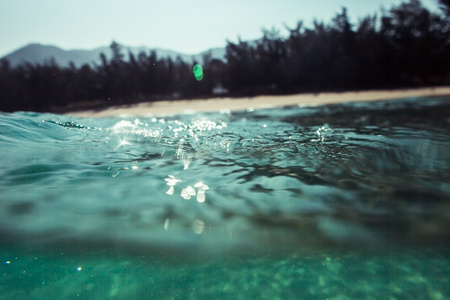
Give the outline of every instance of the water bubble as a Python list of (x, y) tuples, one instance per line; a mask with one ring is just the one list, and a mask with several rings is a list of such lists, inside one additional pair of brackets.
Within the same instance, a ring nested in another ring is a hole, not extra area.
[(165, 231), (168, 231), (170, 223), (170, 219), (168, 218), (166, 218), (164, 223), (164, 227)]
[(203, 182), (199, 182), (195, 184), (194, 187), (198, 188), (203, 186)]
[(195, 189), (191, 186), (188, 186), (186, 189), (186, 190), (189, 194), (189, 195), (193, 196), (196, 195)]
[(203, 220), (198, 219), (194, 220), (194, 221), (192, 225), (192, 230), (193, 228), (194, 233), (199, 235), (200, 234), (204, 231), (205, 225)]
[(176, 185), (176, 183), (181, 182), (181, 180), (176, 178), (172, 175), (168, 175), (168, 178), (165, 178), (165, 180), (167, 183), (167, 185), (172, 186)]
[(183, 168), (184, 170), (188, 169), (189, 166), (192, 160), (192, 157), (186, 157), (188, 158), (184, 158), (183, 161), (184, 168)]
[(185, 188), (184, 187), (181, 193), (181, 195), (184, 199), (189, 200), (191, 197), (196, 195), (195, 189), (191, 186), (189, 186)]
[(174, 186), (170, 186), (169, 190), (166, 192), (166, 194), (171, 195), (175, 194), (174, 193)]
[(205, 197), (205, 191), (201, 189), (199, 189), (197, 195), (197, 200), (200, 204), (201, 203), (205, 202), (206, 198)]
[(184, 199), (189, 200), (191, 197), (187, 191), (186, 188), (183, 188), (181, 192), (181, 195)]

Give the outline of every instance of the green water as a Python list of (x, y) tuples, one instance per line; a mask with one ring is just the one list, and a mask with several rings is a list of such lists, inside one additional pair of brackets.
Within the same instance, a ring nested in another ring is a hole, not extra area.
[(34, 113), (0, 114), (0, 295), (1, 299), (393, 299), (449, 299), (450, 175), (450, 98), (419, 98), (400, 100), (313, 107), (293, 107), (276, 109), (136, 118), (131, 116), (103, 119), (93, 119)]
[(397, 248), (378, 251), (367, 249), (363, 251), (348, 250), (318, 250), (314, 252), (298, 250), (281, 255), (271, 252), (245, 255), (233, 253), (214, 255), (199, 252), (194, 256), (185, 257), (181, 250), (177, 257), (162, 252), (145, 255), (123, 255), (96, 251), (82, 254), (73, 252), (63, 253), (34, 253), (35, 250), (3, 252), (0, 258), (9, 263), (1, 265), (2, 277), (1, 291), (3, 299), (145, 299), (149, 298), (168, 299), (323, 299), (448, 299), (450, 282), (448, 251), (425, 248)]

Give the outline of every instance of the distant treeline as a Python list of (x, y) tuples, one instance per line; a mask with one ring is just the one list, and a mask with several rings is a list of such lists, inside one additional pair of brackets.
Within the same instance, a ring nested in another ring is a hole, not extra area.
[(188, 63), (180, 59), (158, 58), (155, 52), (147, 53), (143, 52), (136, 56), (131, 53), (125, 58), (120, 45), (115, 42), (111, 43), (112, 58), (108, 59), (102, 54), (100, 64), (91, 65), (60, 67), (53, 60), (43, 64), (25, 64), (12, 68), (7, 60), (0, 61), (0, 111), (26, 110), (41, 111), (54, 111), (62, 107), (84, 108), (103, 105), (122, 104), (163, 99), (194, 98), (216, 96), (227, 92), (229, 96), (250, 96), (260, 94), (283, 94), (301, 92), (319, 92), (333, 90), (357, 90), (446, 84), (450, 83), (450, 0), (441, 0), (442, 14), (430, 12), (417, 0), (410, 0), (378, 15), (364, 17), (356, 24), (351, 24), (345, 7), (327, 24), (316, 20), (311, 28), (305, 28), (300, 21), (295, 28), (287, 28), (289, 34), (284, 36), (276, 29), (264, 30), (262, 38), (256, 41), (227, 42), (225, 61), (214, 59), (207, 55), (203, 57), (202, 65), (204, 74), (196, 79), (193, 73), (193, 67), (197, 62)]

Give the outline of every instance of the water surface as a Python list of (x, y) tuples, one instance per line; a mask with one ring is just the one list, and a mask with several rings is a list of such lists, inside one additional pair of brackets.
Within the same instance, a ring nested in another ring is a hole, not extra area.
[(123, 299), (128, 298), (231, 299), (252, 297), (267, 299), (309, 298), (314, 299), (408, 298), (441, 299), (449, 297), (450, 175), (450, 98), (436, 97), (347, 104), (182, 115), (91, 119), (49, 114), (17, 113), (0, 115), (0, 258), (2, 278), (0, 292), (8, 298), (100, 298)]

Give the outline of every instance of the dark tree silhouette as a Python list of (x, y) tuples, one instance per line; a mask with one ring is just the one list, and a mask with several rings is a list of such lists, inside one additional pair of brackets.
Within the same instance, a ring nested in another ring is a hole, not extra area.
[(450, 0), (439, 0), (440, 7), (441, 9), (447, 17), (450, 17)]
[[(225, 60), (212, 59), (208, 53), (200, 61), (186, 62), (181, 59), (159, 58), (155, 52), (124, 55), (120, 44), (114, 41), (110, 44), (111, 57), (101, 53), (99, 64), (91, 65), (60, 67), (52, 59), (42, 64), (26, 63), (13, 68), (5, 59), (0, 61), (0, 111), (28, 110), (41, 111), (57, 111), (62, 107), (69, 109), (164, 99), (192, 98), (213, 96), (217, 87), (226, 88), (232, 96), (251, 96), (259, 94), (281, 94), (298, 92), (378, 88), (392, 88), (412, 86), (450, 84), (450, 5), (448, 0), (440, 0), (442, 14), (430, 12), (417, 0), (409, 0), (377, 15), (366, 16), (353, 25), (350, 21), (346, 7), (342, 8), (329, 23), (314, 21), (311, 28), (304, 27), (300, 20), (294, 28), (287, 27), (287, 38), (275, 28), (262, 31), (262, 37), (254, 41), (227, 41)], [(203, 77), (199, 81), (194, 77), (193, 68), (198, 62), (202, 65)]]

